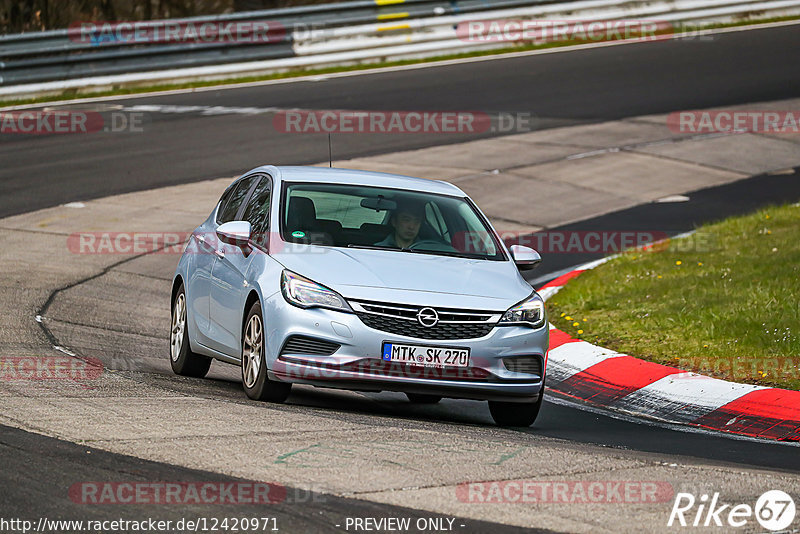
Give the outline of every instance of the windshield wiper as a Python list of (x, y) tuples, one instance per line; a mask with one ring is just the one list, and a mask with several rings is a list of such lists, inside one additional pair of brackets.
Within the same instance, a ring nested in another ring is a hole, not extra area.
[(386, 250), (397, 251), (428, 255), (437, 255), (470, 259), (488, 259), (485, 257), (465, 254), (454, 251), (445, 251), (421, 249), (402, 248), (397, 246), (386, 246), (366, 245), (348, 244), (347, 247), (352, 248), (372, 250)]
[(386, 246), (366, 245), (348, 244), (346, 248), (352, 248), (372, 250), (384, 250), (405, 251), (409, 251), (409, 249), (402, 249), (401, 247), (393, 246)]
[(428, 249), (412, 249), (406, 248), (404, 249), (399, 249), (405, 252), (409, 252), (418, 254), (433, 255), (440, 255), (444, 256), (464, 258), (469, 259), (477, 259), (458, 252), (452, 251), (426, 250)]

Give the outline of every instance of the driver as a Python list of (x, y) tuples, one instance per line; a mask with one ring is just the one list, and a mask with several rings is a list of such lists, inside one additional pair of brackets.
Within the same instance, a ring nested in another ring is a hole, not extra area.
[(409, 247), (419, 240), (419, 233), (424, 216), (425, 211), (423, 203), (408, 200), (400, 201), (390, 217), (390, 223), (394, 230), (383, 240), (375, 244), (376, 246), (395, 247), (404, 249)]

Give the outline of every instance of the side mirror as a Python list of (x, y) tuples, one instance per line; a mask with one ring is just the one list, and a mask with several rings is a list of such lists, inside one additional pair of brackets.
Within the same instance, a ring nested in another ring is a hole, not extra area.
[(514, 262), (520, 270), (530, 270), (536, 268), (541, 261), (541, 257), (537, 251), (531, 248), (519, 245), (512, 245), (510, 249)]
[(251, 226), (250, 222), (244, 221), (230, 221), (219, 226), (216, 231), (218, 237), (222, 242), (239, 247), (247, 247), (251, 236)]

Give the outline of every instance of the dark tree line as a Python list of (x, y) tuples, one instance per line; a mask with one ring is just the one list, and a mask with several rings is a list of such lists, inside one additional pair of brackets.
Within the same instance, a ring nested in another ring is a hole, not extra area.
[(0, 33), (4, 34), (65, 28), (77, 22), (94, 21), (128, 21), (151, 20), (229, 13), (236, 11), (246, 11), (305, 4), (330, 2), (336, 0), (0, 0)]

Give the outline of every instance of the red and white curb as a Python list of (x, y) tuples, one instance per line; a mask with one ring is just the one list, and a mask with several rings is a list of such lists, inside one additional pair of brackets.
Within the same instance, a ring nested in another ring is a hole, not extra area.
[[(758, 438), (785, 441), (800, 441), (800, 391), (796, 391), (730, 382), (642, 360), (571, 337), (550, 324), (550, 345), (547, 360), (547, 386), (563, 395), (618, 412), (651, 418), (661, 421), (698, 427)], [(603, 263), (609, 258), (580, 266), (541, 287), (538, 292), (546, 300), (554, 295), (569, 281), (582, 273)]]

